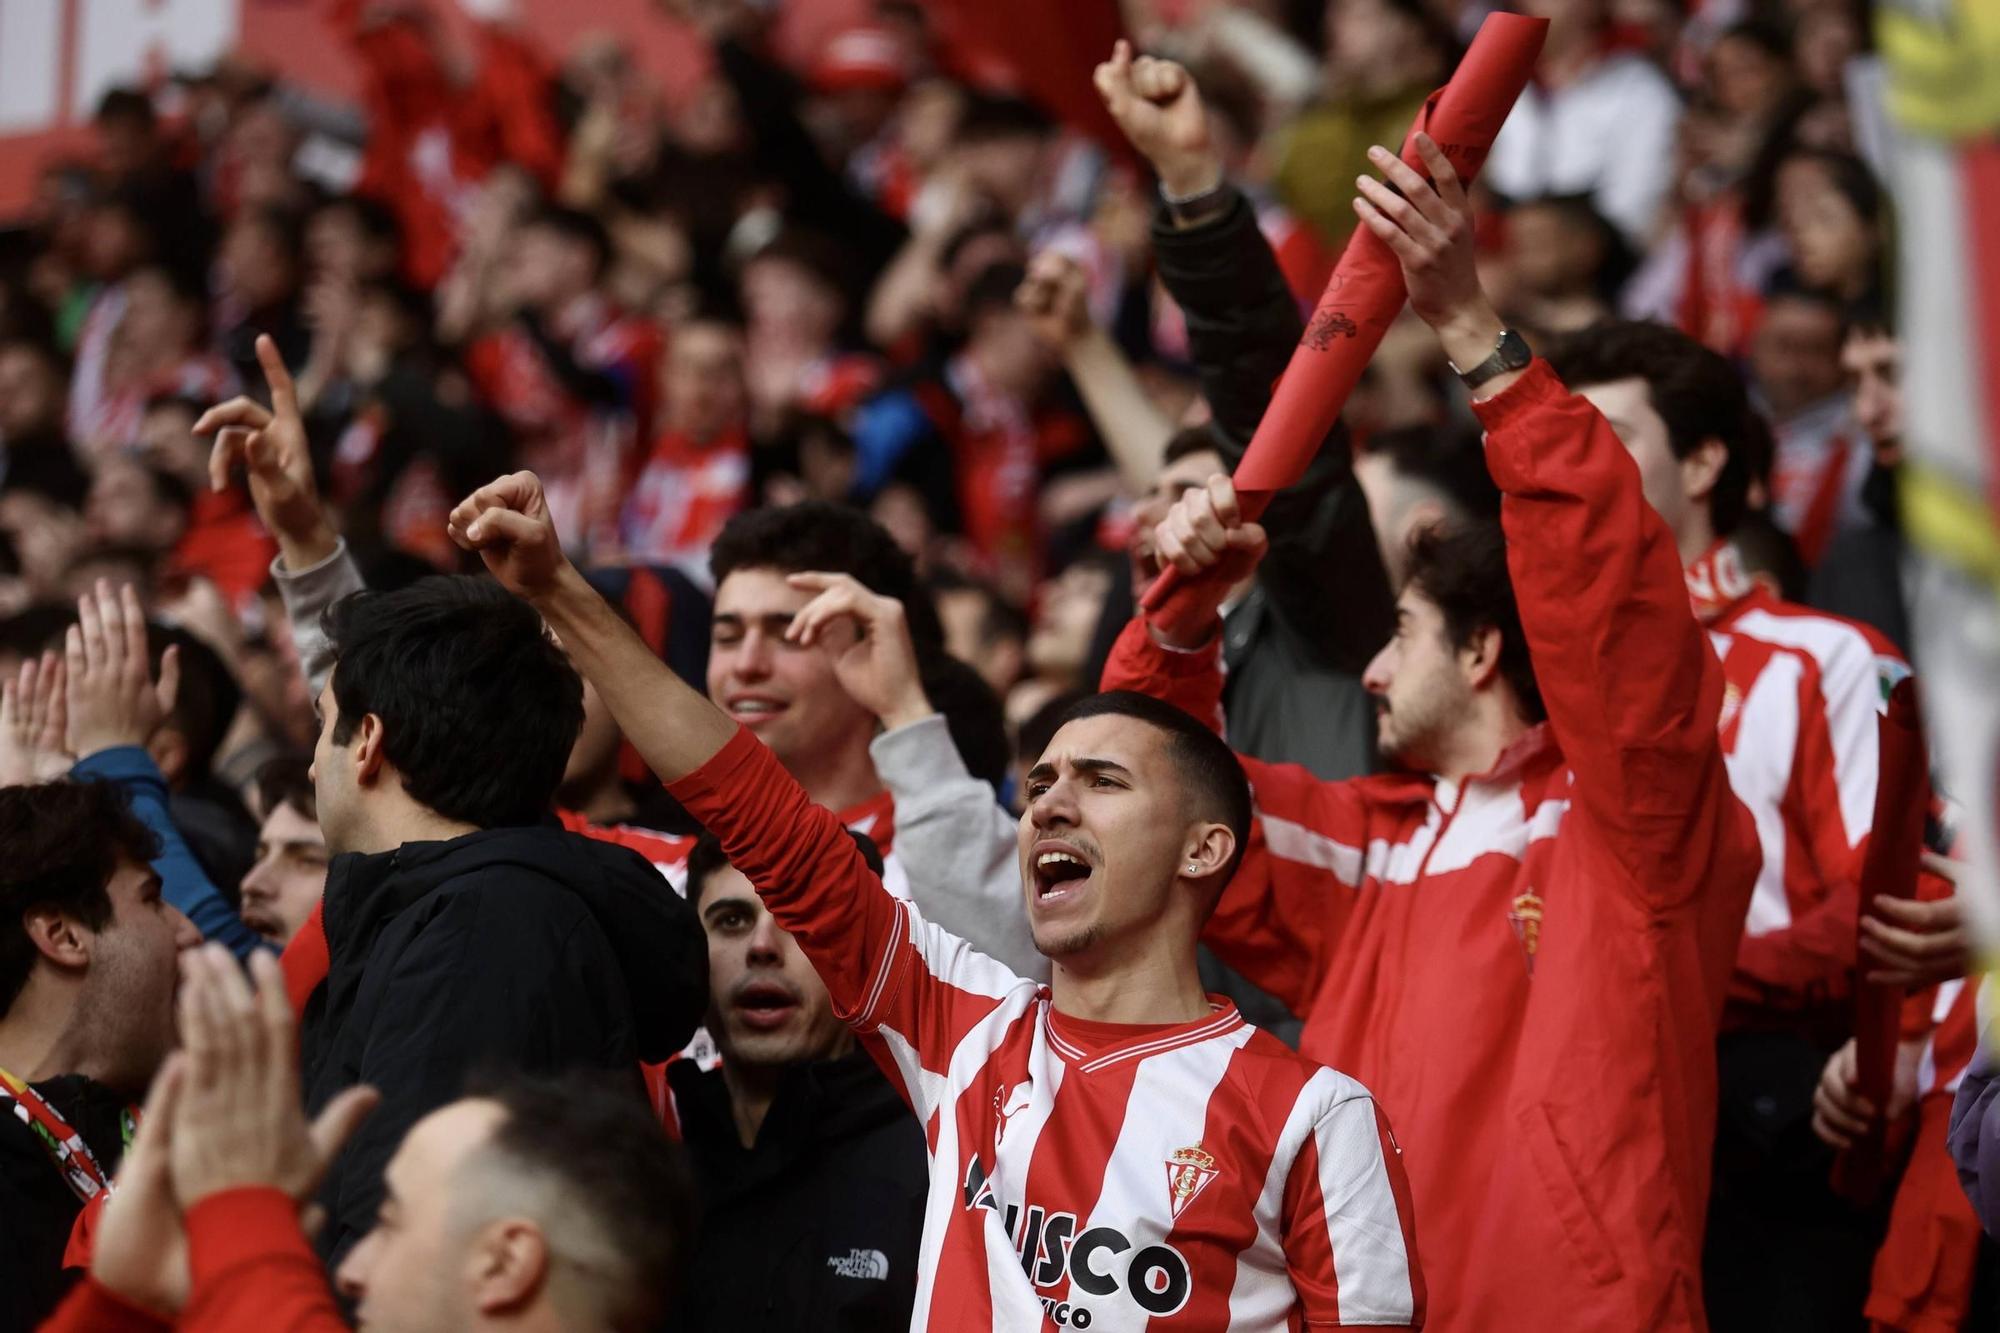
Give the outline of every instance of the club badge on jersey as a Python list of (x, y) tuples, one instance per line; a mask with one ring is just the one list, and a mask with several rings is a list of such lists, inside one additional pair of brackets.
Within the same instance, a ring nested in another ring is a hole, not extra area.
[(1174, 1151), (1165, 1161), (1169, 1191), (1169, 1201), (1172, 1218), (1178, 1219), (1187, 1206), (1219, 1175), (1215, 1158), (1197, 1143)]

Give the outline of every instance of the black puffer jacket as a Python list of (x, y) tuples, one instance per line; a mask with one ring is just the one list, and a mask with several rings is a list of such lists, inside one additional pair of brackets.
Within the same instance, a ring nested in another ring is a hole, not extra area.
[(682, 1061), (670, 1067), (669, 1077), (682, 1130), (701, 1187), (704, 1216), (680, 1327), (695, 1333), (897, 1333), (909, 1328), (928, 1181), (925, 1133), (908, 1106), (868, 1055), (859, 1051), (842, 1059), (789, 1068), (751, 1149), (741, 1147), (722, 1074)]
[(514, 1070), (548, 1073), (579, 1067), (632, 1071), (637, 1094), (637, 1061), (664, 1059), (683, 1045), (700, 1022), (708, 1001), (706, 941), (693, 910), (634, 852), (554, 828), (490, 829), (444, 842), (412, 843), (388, 853), (336, 857), (324, 893), (324, 920), (331, 958), (328, 977), (308, 1001), (301, 1033), (307, 1107), (315, 1112), (350, 1084), (368, 1083), (384, 1097), (336, 1162), (320, 1194), (329, 1216), (319, 1249), (333, 1263), (370, 1228), (381, 1198), (383, 1169), (412, 1123), (463, 1094), (469, 1075)]

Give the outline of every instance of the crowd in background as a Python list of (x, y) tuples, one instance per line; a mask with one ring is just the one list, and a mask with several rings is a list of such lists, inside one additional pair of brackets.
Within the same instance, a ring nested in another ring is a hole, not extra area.
[[(517, 468), (540, 476), (564, 550), (672, 668), (702, 689), (746, 630), (710, 614), (720, 577), (764, 562), (717, 543), (806, 543), (738, 517), (811, 501), (867, 515), (893, 543), (778, 566), (906, 576), (928, 689), (970, 770), (1011, 803), (1065, 708), (1096, 688), (1136, 594), (1159, 568), (1152, 533), (1175, 499), (1241, 454), (1242, 406), (1214, 400), (1201, 373), (1169, 281), (1229, 285), (1174, 240), (1171, 150), (1216, 160), (1247, 198), (1300, 315), (1308, 314), (1358, 222), (1352, 202), (1371, 144), (1395, 146), (1489, 8), (1477, 0), (1128, 0), (1122, 17), (1134, 47), (1184, 63), (1207, 111), (1201, 142), (1148, 148), (1095, 140), (950, 48), (916, 0), (884, 0), (793, 68), (769, 53), (766, 7), (743, 0), (664, 0), (657, 21), (697, 31), (709, 57), (686, 87), (654, 87), (612, 39), (546, 51), (502, 24), (455, 51), (420, 6), (339, 2), (336, 17), (364, 74), (359, 120), (235, 60), (105, 96), (89, 155), (47, 165), (30, 216), (0, 237), (0, 672), (28, 703), (85, 598), (131, 586), (156, 672), (178, 677), (144, 737), (173, 826), (241, 929), (281, 945), (312, 921), (328, 856), (308, 776), (326, 663), (273, 559), (297, 579), (346, 561), (371, 590), (480, 567), (446, 530), (460, 497)], [(1755, 404), (1736, 552), (1746, 570), (1782, 597), (1867, 622), (1891, 659), (1910, 645), (1893, 485), (1900, 435), (1891, 202), (1871, 161), (1870, 7), (1859, 0), (1527, 0), (1550, 25), (1538, 68), (1477, 183), (1479, 278), (1505, 321), (1537, 345), (1618, 317), (1671, 324), (1729, 361)], [(1377, 768), (1372, 709), (1354, 682), (1391, 629), (1390, 588), (1343, 588), (1343, 504), (1366, 501), (1363, 562), (1401, 579), (1410, 536), (1441, 517), (1497, 513), (1474, 419), (1437, 342), (1406, 310), (1342, 414), (1358, 490), (1301, 495), (1285, 542), (1226, 610), (1232, 743), (1334, 780)], [(697, 832), (588, 694), (558, 803), (579, 820), (682, 838)], [(260, 493), (212, 456), (215, 404), (268, 397), (273, 357), (294, 382), (311, 486)], [(1817, 1034), (1799, 1105), (1738, 1085), (1741, 1136), (1779, 1141), (1811, 1118), (1810, 1090), (1845, 1033)], [(1838, 1218), (1832, 1241), (1860, 1300), (1881, 1220)], [(1257, 1020), (1296, 1040), (1295, 1019), (1225, 976)], [(774, 741), (816, 800), (846, 813), (871, 792), (814, 785)], [(1883, 1328), (1940, 1329), (1869, 1307)]]

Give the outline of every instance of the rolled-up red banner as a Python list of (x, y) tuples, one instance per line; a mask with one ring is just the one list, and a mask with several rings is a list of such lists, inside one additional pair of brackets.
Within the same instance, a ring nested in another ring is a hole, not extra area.
[[(1856, 932), (1878, 894), (1910, 899), (1917, 894), (1926, 819), (1931, 803), (1928, 753), (1913, 679), (1905, 678), (1892, 689), (1885, 712), (1878, 718), (1879, 744), (1877, 789), (1869, 843), (1862, 866)], [(1900, 1013), (1905, 994), (1901, 987), (1857, 979), (1855, 993), (1856, 1089), (1881, 1112), (1890, 1104), (1900, 1030)], [(1857, 1203), (1871, 1202), (1879, 1193), (1887, 1177), (1887, 1121), (1879, 1114), (1867, 1134), (1835, 1159), (1832, 1181), (1834, 1190)], [(1867, 965), (1866, 955), (1858, 955), (1863, 971)]]
[[(1339, 415), (1362, 372), (1407, 298), (1401, 268), (1392, 251), (1365, 226), (1356, 226), (1233, 478), (1246, 519), (1258, 518), (1273, 495), (1299, 480)], [(1426, 170), (1414, 142), (1419, 131), (1428, 134), (1446, 154), (1461, 179), (1469, 183), (1483, 164), (1504, 121), (1531, 76), (1546, 33), (1547, 20), (1495, 12), (1486, 18), (1449, 81), (1428, 98), (1401, 147), (1401, 158), (1421, 173)], [(1178, 571), (1169, 566), (1147, 589), (1141, 603), (1149, 611), (1159, 611), (1178, 583)]]

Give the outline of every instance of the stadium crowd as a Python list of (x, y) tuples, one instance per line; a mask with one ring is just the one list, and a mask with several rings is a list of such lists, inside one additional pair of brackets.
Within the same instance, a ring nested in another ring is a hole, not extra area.
[[(917, 0), (884, 0), (788, 65), (756, 0), (662, 0), (657, 22), (697, 32), (706, 60), (685, 87), (654, 87), (615, 40), (550, 51), (496, 20), (459, 42), (418, 2), (331, 1), (364, 79), (359, 117), (238, 60), (104, 96), (88, 156), (49, 164), (31, 214), (0, 245), (0, 1330), (1405, 1329), (1947, 1333), (1999, 1326), (1999, 1090), (1980, 1033), (1949, 794), (1894, 788), (1877, 730), (1914, 663), (1896, 500), (1902, 422), (1893, 204), (1878, 175), (1867, 0), (1524, 0), (1548, 24), (1536, 71), (1475, 181), (1409, 126), (1490, 9), (1476, 0), (1129, 0), (1093, 81), (1114, 138), (1002, 82)], [(1229, 480), (1356, 229), (1388, 247), (1409, 298), (1301, 479), (1257, 512)], [(1866, 874), (1879, 791), (1926, 815), (1914, 896), (1879, 895)], [(1896, 1045), (1886, 1105), (1864, 1095), (1857, 1013), (1886, 1002)], [(1181, 591), (1151, 611), (1137, 597), (1167, 567)]]

